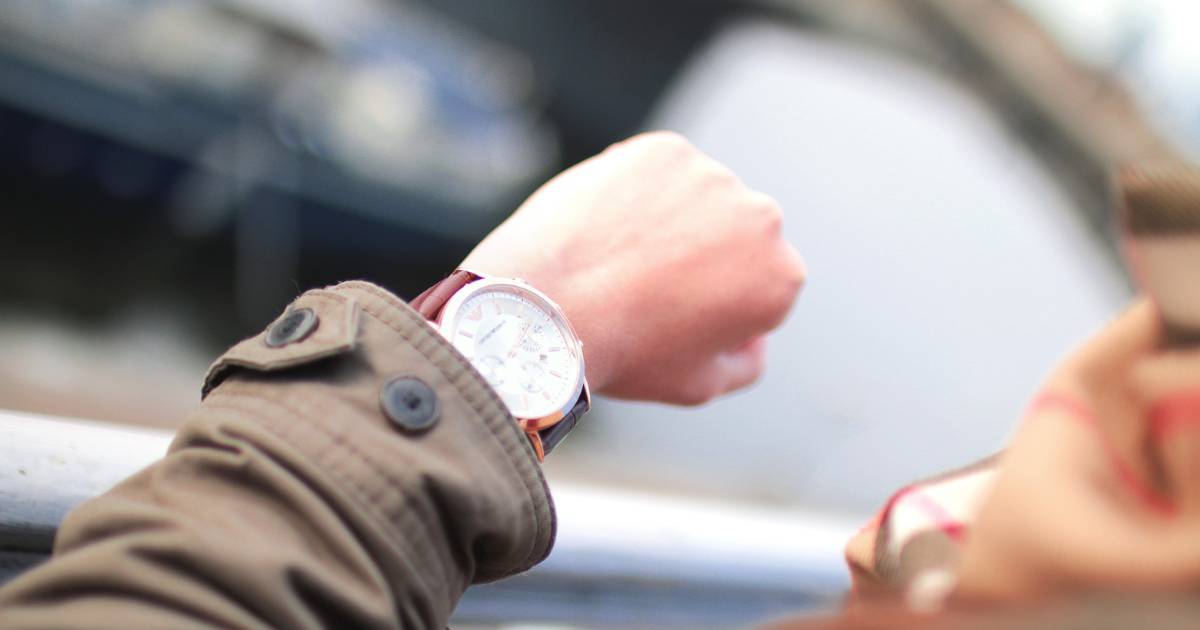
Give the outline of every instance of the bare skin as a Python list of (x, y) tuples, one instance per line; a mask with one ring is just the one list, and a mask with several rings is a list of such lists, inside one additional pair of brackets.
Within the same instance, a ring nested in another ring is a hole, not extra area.
[[(1071, 402), (1036, 408), (1026, 417), (1001, 462), (995, 486), (980, 513), (965, 546), (958, 591), (959, 597), (997, 601), (1027, 601), (1090, 590), (1111, 589), (1126, 593), (1193, 588), (1200, 578), (1200, 447), (1200, 350), (1168, 351), (1160, 349), (1161, 329), (1153, 303), (1143, 299), (1069, 358), (1049, 378), (1044, 390)], [(1157, 423), (1166, 402), (1181, 422)]]
[(695, 405), (755, 382), (765, 367), (765, 335), (783, 321), (805, 282), (806, 269), (797, 251), (781, 236), (782, 210), (770, 196), (749, 189), (728, 169), (699, 151), (676, 133), (656, 132), (633, 137), (562, 173), (543, 186), (469, 254), (462, 267), (479, 273), (523, 278), (558, 302), (584, 343), (588, 377), (594, 391), (614, 397)]

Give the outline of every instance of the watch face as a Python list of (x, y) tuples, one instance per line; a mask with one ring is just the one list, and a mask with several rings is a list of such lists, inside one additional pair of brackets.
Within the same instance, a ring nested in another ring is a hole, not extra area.
[(448, 304), (441, 326), (443, 333), (460, 352), (464, 354), (499, 394), (513, 415), (519, 418), (542, 418), (564, 410), (579, 394), (581, 383), (581, 364), (577, 340), (559, 312), (538, 295), (517, 285), (489, 283), (479, 289), (467, 291), (463, 300), (452, 307)]

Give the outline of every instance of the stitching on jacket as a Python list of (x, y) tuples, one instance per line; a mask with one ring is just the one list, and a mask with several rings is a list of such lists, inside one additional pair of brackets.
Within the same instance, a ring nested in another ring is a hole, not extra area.
[[(223, 405), (218, 399), (205, 405), (220, 408), (243, 415), (306, 455), (310, 452), (296, 444), (296, 433), (315, 431), (320, 439), (303, 442), (320, 445), (311, 452), (317, 468), (330, 474), (334, 481), (351, 493), (352, 499), (380, 526), (385, 538), (404, 551), (399, 555), (407, 566), (407, 558), (421, 559), (424, 566), (435, 565), (439, 575), (435, 576), (410, 571), (429, 592), (436, 592), (451, 582), (444, 572), (446, 558), (431, 557), (438, 547), (428, 537), (426, 525), (417, 520), (412, 509), (398, 510), (395, 518), (379, 507), (378, 494), (356, 480), (355, 476), (344, 469), (344, 463), (334, 459), (331, 455), (358, 455), (358, 461), (345, 456), (345, 461), (364, 464), (377, 478), (389, 481), (379, 488), (384, 492), (399, 484), (385, 469), (377, 464), (372, 456), (356, 446), (353, 442), (316, 421), (285, 423), (271, 413), (259, 413), (250, 407), (258, 405), (276, 407), (291, 416), (306, 418), (307, 414), (284, 402), (222, 392)], [(397, 492), (399, 507), (409, 506), (410, 498), (402, 492)], [(413, 539), (395, 535), (396, 525), (408, 534), (418, 533)]]

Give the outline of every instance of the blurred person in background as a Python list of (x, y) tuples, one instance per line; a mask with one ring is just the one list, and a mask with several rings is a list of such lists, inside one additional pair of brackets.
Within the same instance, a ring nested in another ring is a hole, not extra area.
[[(1117, 180), (1123, 249), (1144, 296), (1052, 371), (1030, 404), (1006, 451), (977, 464), (909, 485), (896, 494), (846, 548), (854, 580), (851, 618), (888, 627), (922, 622), (943, 627), (1055, 627), (1122, 628), (1138, 625), (1176, 628), (1195, 627), (1200, 611), (1194, 592), (1200, 580), (1200, 312), (1194, 272), (1200, 251), (1200, 169), (1174, 161), (1121, 170)], [(900, 617), (879, 616), (878, 605), (899, 599), (911, 609)], [(932, 619), (928, 614), (948, 607), (950, 612)], [(980, 604), (1008, 604), (1001, 612)]]
[[(848, 610), (838, 617), (780, 623), (772, 629), (820, 627), (1045, 628), (1192, 628), (1200, 617), (1200, 602), (1194, 596), (1200, 573), (1200, 351), (1163, 348), (1164, 328), (1156, 304), (1141, 299), (1056, 367), (1035, 398), (1006, 450), (991, 460), (910, 486), (898, 494), (847, 548), (855, 583)], [(992, 476), (986, 489), (964, 481), (986, 469)], [(974, 504), (969, 517), (959, 520), (956, 512), (963, 503)]]

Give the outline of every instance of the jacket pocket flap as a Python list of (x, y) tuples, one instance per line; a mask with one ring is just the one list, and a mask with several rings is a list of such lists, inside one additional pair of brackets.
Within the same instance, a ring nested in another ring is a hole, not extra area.
[[(236, 344), (213, 363), (206, 374), (202, 391), (202, 399), (237, 367), (266, 372), (282, 370), (353, 351), (358, 333), (358, 305), (353, 299), (341, 294), (323, 290), (313, 290), (303, 294), (292, 303), (284, 313), (261, 333)], [(278, 330), (272, 339), (272, 330), (284, 323), (286, 319), (301, 309), (310, 309), (315, 315), (315, 321), (305, 326), (309, 329), (294, 341), (280, 340)]]

